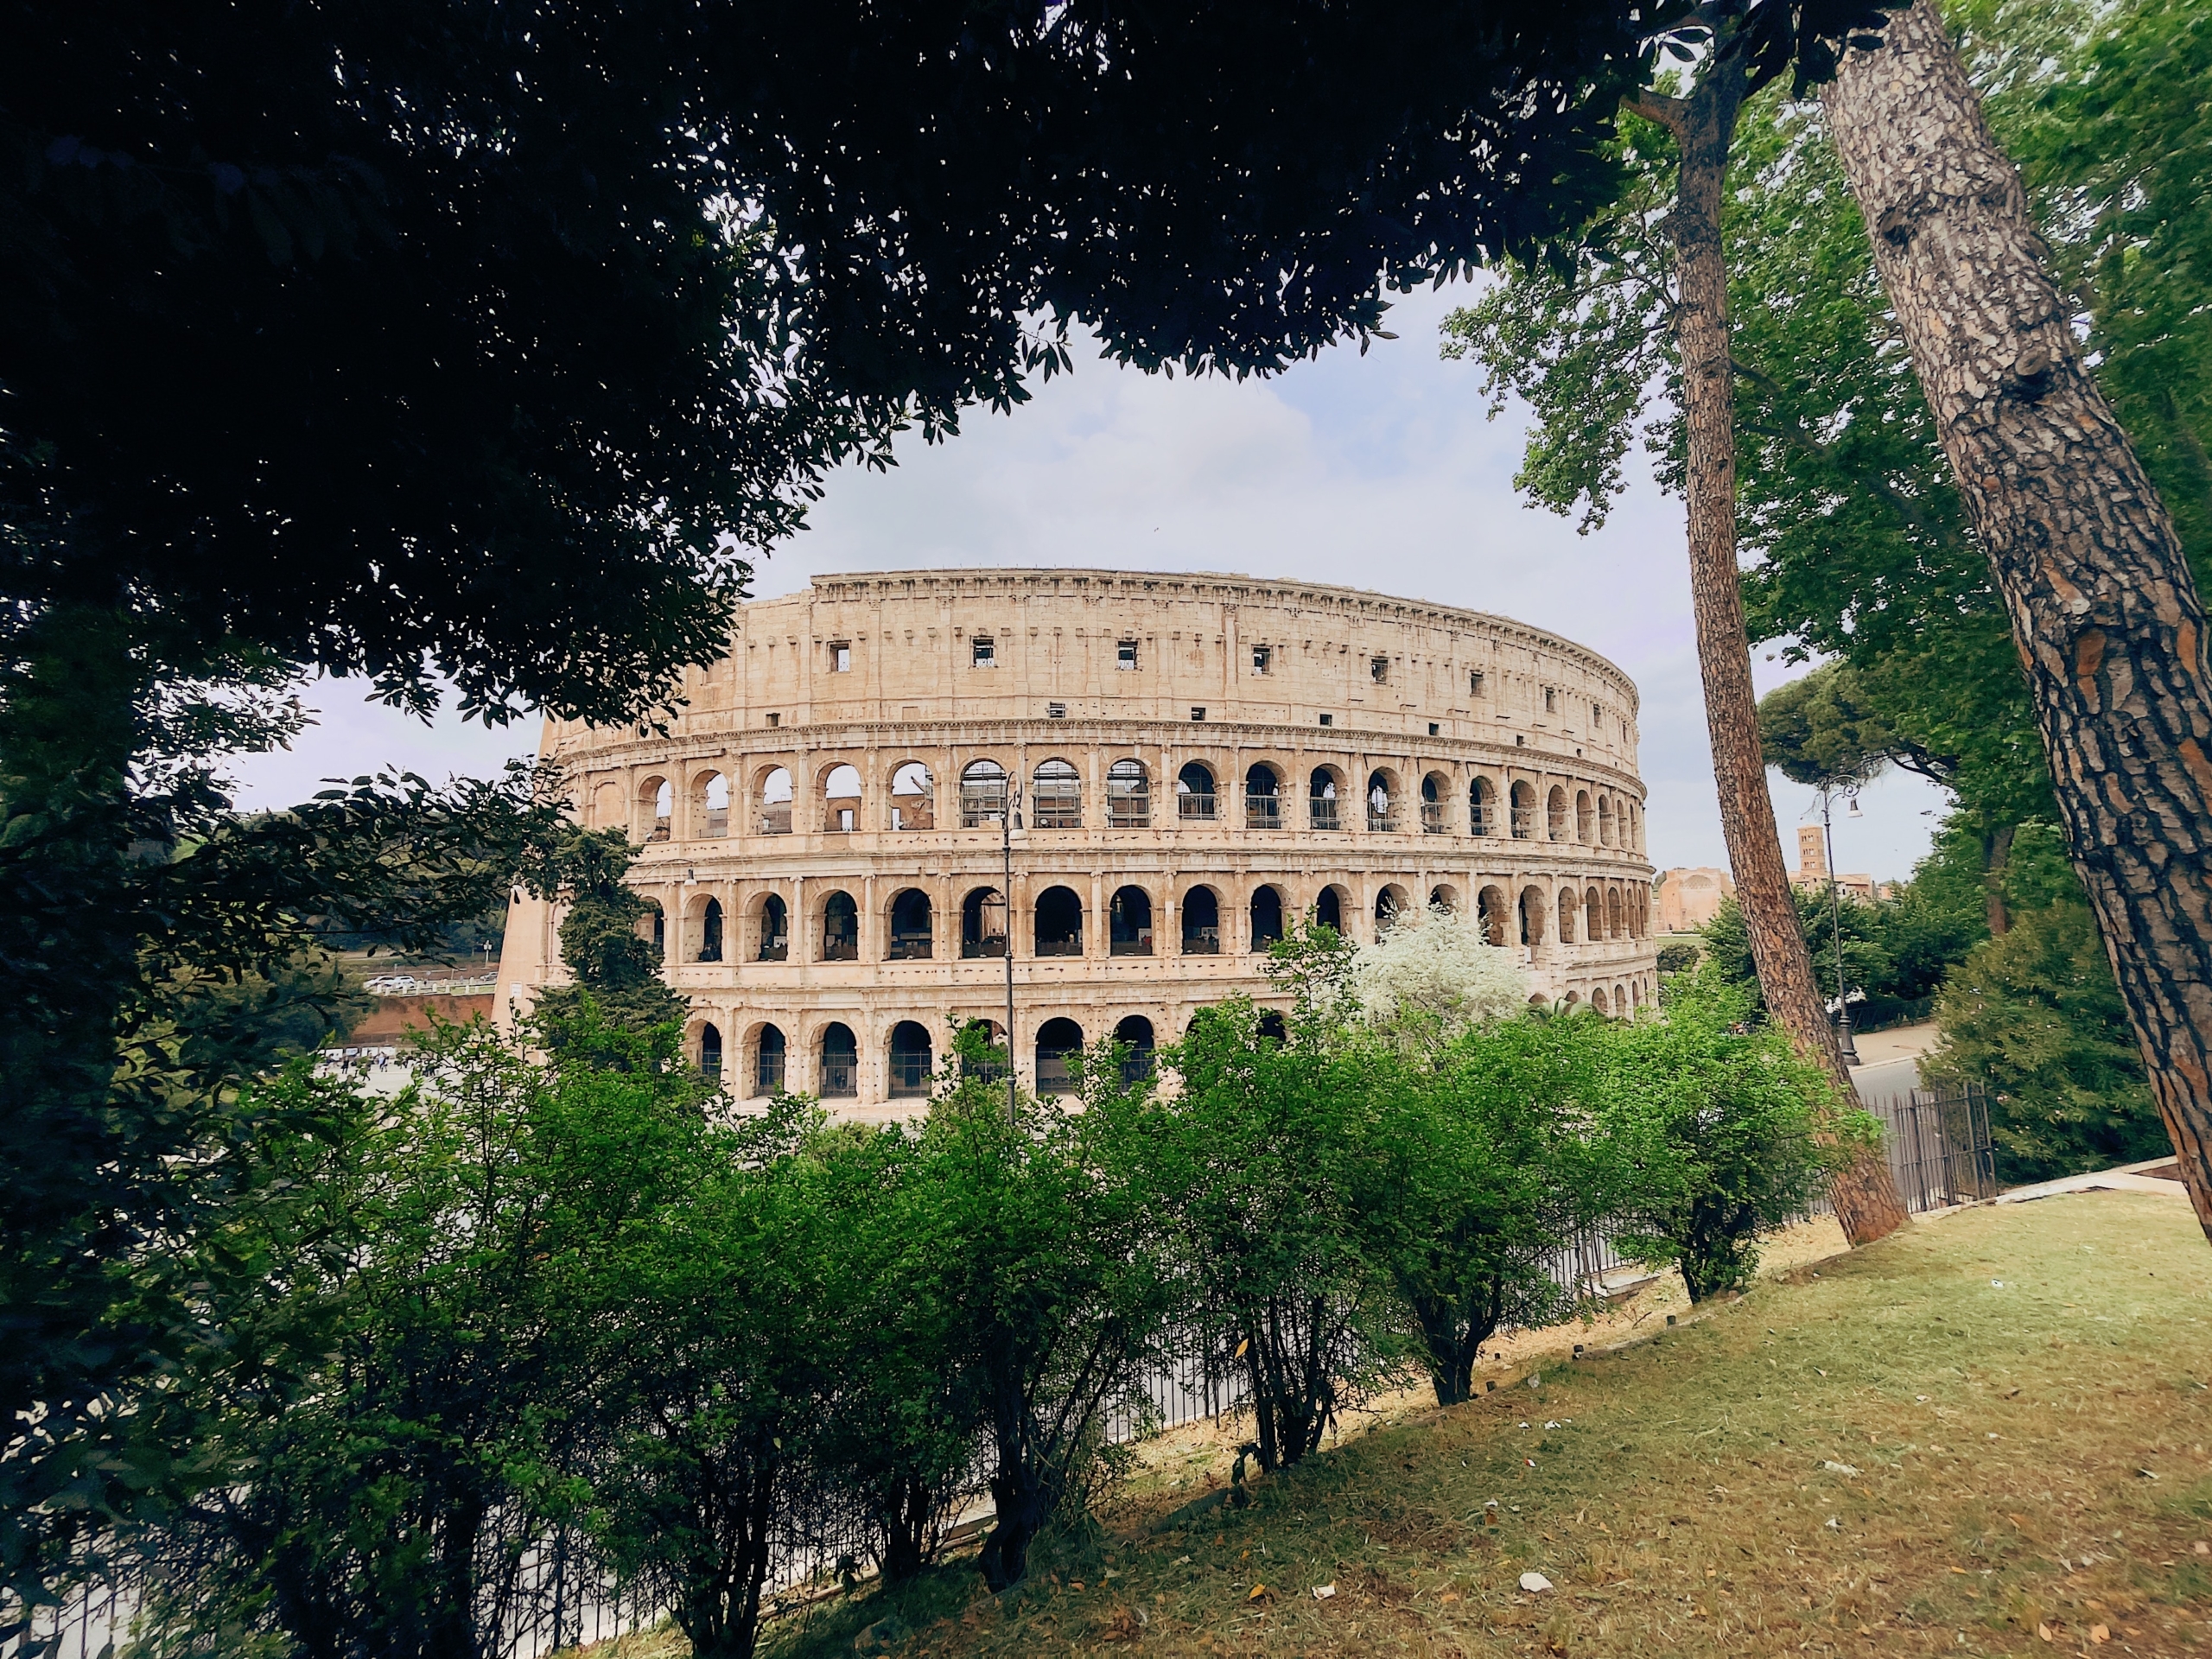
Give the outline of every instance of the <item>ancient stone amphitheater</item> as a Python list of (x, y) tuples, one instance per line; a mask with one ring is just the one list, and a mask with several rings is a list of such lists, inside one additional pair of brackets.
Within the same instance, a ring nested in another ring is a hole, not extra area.
[[(542, 749), (563, 763), (586, 823), (625, 827), (642, 849), (632, 880), (656, 904), (669, 981), (692, 999), (691, 1052), (741, 1096), (789, 1087), (862, 1114), (904, 1110), (923, 1097), (955, 1023), (1005, 1020), (1005, 954), (1014, 955), (1015, 1052), (1024, 1081), (1048, 1092), (1066, 1087), (1068, 1055), (1110, 1033), (1141, 1054), (1180, 1036), (1195, 1009), (1238, 992), (1283, 1007), (1261, 966), (1287, 919), (1306, 914), (1365, 941), (1396, 911), (1431, 902), (1477, 908), (1495, 942), (1522, 951), (1538, 995), (1625, 1012), (1650, 1000), (1656, 982), (1633, 683), (1602, 657), (1551, 633), (1498, 617), (1340, 588), (1221, 575), (1000, 568), (818, 576), (810, 592), (743, 607), (727, 658), (692, 675), (668, 735), (549, 721)], [(511, 913), (499, 998), (505, 1012), (559, 973), (556, 915), (524, 896)], [(1011, 882), (1003, 876), (1001, 823), (1012, 798)]]

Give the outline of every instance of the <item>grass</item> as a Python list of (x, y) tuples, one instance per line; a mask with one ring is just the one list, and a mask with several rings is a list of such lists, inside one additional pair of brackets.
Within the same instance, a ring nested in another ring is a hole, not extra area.
[[(1964, 1212), (1762, 1284), (1748, 1295), (1610, 1351), (1555, 1365), (1472, 1402), (1362, 1434), (1183, 1530), (1158, 1525), (1189, 1493), (1130, 1491), (1086, 1536), (1039, 1549), (1031, 1582), (995, 1602), (958, 1560), (902, 1591), (826, 1605), (771, 1633), (779, 1659), (853, 1654), (855, 1633), (887, 1619), (861, 1650), (954, 1658), (1083, 1652), (1395, 1655), (2183, 1652), (2212, 1648), (2212, 1255), (2186, 1206), (2153, 1197), (2103, 1192)], [(1545, 1573), (1556, 1588), (1531, 1595), (1517, 1588), (1524, 1571)]]

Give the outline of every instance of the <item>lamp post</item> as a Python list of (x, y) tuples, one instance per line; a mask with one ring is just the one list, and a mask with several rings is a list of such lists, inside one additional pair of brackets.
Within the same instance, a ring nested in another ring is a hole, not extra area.
[(1840, 889), (1833, 838), (1830, 787), (1822, 786), (1821, 798), (1832, 911), (1832, 942), (1836, 958), (1837, 1027), (1841, 1059), (1847, 1067), (1861, 1064), (1854, 1043), (1853, 1028), (1847, 1000), (1840, 924)]
[(1006, 1039), (1008, 1058), (1007, 1077), (1008, 1120), (1010, 1128), (1018, 1123), (1016, 1054), (1014, 1032), (1014, 954), (1015, 929), (1012, 891), (1011, 835), (1018, 809), (1020, 792), (1018, 782), (1009, 776), (1002, 802), (1001, 829), (1006, 931), (1002, 953), (1005, 966)]

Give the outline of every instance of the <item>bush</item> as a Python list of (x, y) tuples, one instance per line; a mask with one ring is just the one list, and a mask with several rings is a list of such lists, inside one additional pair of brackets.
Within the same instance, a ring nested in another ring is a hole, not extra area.
[(1666, 1020), (1611, 1027), (1604, 1121), (1621, 1173), (1615, 1216), (1627, 1224), (1618, 1245), (1630, 1258), (1680, 1269), (1693, 1302), (1743, 1287), (1757, 1267), (1757, 1240), (1806, 1213), (1844, 1150), (1816, 1141), (1815, 1124), (1833, 1125), (1854, 1141), (1880, 1133), (1871, 1116), (1840, 1111), (1827, 1078), (1772, 1027), (1745, 1033), (1740, 1000), (1709, 990), (1673, 1001)]
[(1694, 970), (1700, 959), (1700, 952), (1696, 945), (1679, 941), (1661, 945), (1656, 957), (1656, 968), (1663, 976)]
[(2171, 1148), (2148, 1086), (2141, 1055), (2090, 912), (2079, 901), (2063, 901), (2017, 917), (2011, 931), (1978, 945), (1947, 982), (1936, 1004), (1945, 1045), (1922, 1068), (1931, 1080), (1982, 1083), (1989, 1088), (1991, 1122), (2001, 1181), (2028, 1182), (2157, 1157)]

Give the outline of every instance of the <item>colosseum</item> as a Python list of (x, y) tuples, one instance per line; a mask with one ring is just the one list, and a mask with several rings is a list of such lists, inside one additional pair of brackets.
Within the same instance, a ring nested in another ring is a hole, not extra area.
[[(691, 999), (690, 1053), (741, 1096), (790, 1088), (868, 1116), (908, 1110), (925, 1096), (948, 1033), (973, 1020), (1002, 1035), (1008, 952), (1013, 956), (1016, 1060), (1025, 1083), (1047, 1095), (1067, 1088), (1069, 1055), (1110, 1033), (1139, 1057), (1180, 1036), (1195, 1009), (1238, 992), (1284, 1007), (1261, 965), (1287, 918), (1305, 914), (1366, 940), (1397, 911), (1425, 903), (1475, 906), (1494, 943), (1520, 950), (1538, 995), (1626, 1012), (1650, 1000), (1656, 982), (1633, 683), (1601, 656), (1538, 628), (1481, 613), (1336, 587), (1211, 575), (993, 568), (819, 575), (807, 593), (742, 606), (727, 658), (691, 673), (666, 734), (548, 721), (542, 752), (563, 763), (585, 823), (625, 827), (642, 849), (631, 879), (654, 902), (669, 981)], [(560, 971), (555, 914), (524, 896), (510, 915), (498, 1007), (511, 1012)]]

